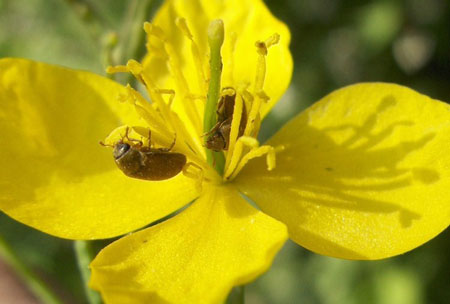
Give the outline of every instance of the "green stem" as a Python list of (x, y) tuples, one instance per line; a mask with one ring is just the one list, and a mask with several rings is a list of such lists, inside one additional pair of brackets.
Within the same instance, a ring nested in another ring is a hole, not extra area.
[[(221, 78), (222, 68), (221, 49), (224, 39), (224, 25), (222, 20), (218, 19), (211, 22), (208, 29), (208, 39), (210, 50), (210, 79), (206, 104), (204, 118), (204, 126), (203, 130), (205, 134), (208, 132), (214, 127), (217, 122), (216, 112), (217, 106), (220, 96)], [(222, 152), (214, 152), (206, 148), (207, 160), (209, 164), (214, 165), (219, 174), (223, 175), (225, 160)], [(205, 135), (205, 144), (207, 139)]]
[(101, 36), (103, 28), (104, 21), (102, 17), (98, 13), (91, 5), (91, 4), (83, 0), (64, 0), (83, 24), (88, 31), (89, 35), (91, 39), (93, 44), (99, 44), (101, 40)]
[[(99, 56), (102, 62), (104, 68), (113, 64), (112, 52), (117, 41), (117, 38), (115, 33), (111, 31), (105, 34), (105, 28), (112, 28), (109, 23), (89, 1), (81, 0), (64, 0), (81, 22), (89, 35), (92, 44), (95, 45), (102, 50)], [(106, 75), (109, 79), (114, 79), (114, 75)]]
[[(123, 29), (119, 36), (119, 45), (117, 49), (117, 63), (124, 64), (128, 59), (133, 59), (140, 61), (145, 54), (146, 50), (145, 44), (146, 40), (146, 36), (143, 27), (144, 22), (150, 20), (153, 14), (160, 5), (162, 0), (134, 0), (129, 3), (122, 27)], [(134, 79), (131, 74), (124, 74), (124, 77), (119, 80), (124, 84), (131, 83)]]
[(63, 303), (53, 292), (46, 284), (26, 267), (15, 254), (11, 248), (4, 239), (0, 235), (0, 256), (4, 262), (8, 264), (23, 281), (27, 285), (30, 290), (42, 303), (53, 304), (61, 304)]
[(244, 285), (242, 286), (238, 286), (234, 288), (233, 289), (228, 298), (226, 303), (229, 304), (245, 304), (245, 287)]
[(86, 241), (74, 241), (74, 247), (78, 264), (79, 269), (83, 282), (86, 296), (90, 304), (98, 304), (102, 303), (101, 297), (100, 297), (99, 293), (89, 288), (88, 285), (91, 273), (90, 272), (89, 265), (95, 255), (90, 245), (90, 242)]
[[(113, 66), (115, 65), (115, 62), (113, 58), (113, 52), (117, 44), (118, 38), (116, 33), (115, 32), (111, 32), (104, 36), (104, 38), (102, 44), (102, 62), (104, 67)], [(105, 76), (110, 79), (116, 80), (115, 78), (115, 74), (108, 74), (108, 72)]]
[(159, 0), (132, 0), (128, 7), (125, 19), (122, 26), (123, 29), (120, 34), (120, 44), (118, 52), (118, 61), (122, 63), (129, 59), (134, 59), (138, 61), (142, 58), (146, 51), (145, 44), (146, 37), (143, 28), (144, 22), (150, 20), (153, 13), (159, 5), (161, 1)]
[(236, 302), (240, 304), (245, 304), (245, 286), (240, 286), (236, 288), (236, 289), (238, 293), (239, 302)]

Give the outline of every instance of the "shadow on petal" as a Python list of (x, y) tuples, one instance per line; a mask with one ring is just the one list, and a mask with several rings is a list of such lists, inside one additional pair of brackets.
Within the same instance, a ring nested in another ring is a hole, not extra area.
[[(312, 128), (305, 125), (300, 131), (302, 136), (293, 144), (285, 144), (286, 149), (278, 155), (276, 169), (266, 177), (268, 182), (275, 183), (283, 182), (284, 195), (292, 198), (287, 200), (312, 204), (316, 207), (321, 205), (329, 207), (375, 213), (398, 213), (398, 218), (403, 226), (409, 226), (412, 220), (420, 218), (420, 215), (391, 201), (371, 198), (370, 193), (388, 191), (408, 187), (415, 182), (426, 184), (439, 181), (439, 173), (431, 168), (400, 166), (401, 161), (411, 154), (418, 152), (428, 144), (434, 137), (434, 133), (425, 134), (415, 140), (405, 140), (381, 148), (377, 146), (387, 139), (399, 128), (407, 128), (415, 124), (411, 121), (399, 121), (391, 124), (383, 129), (374, 131), (376, 123), (388, 108), (395, 105), (396, 101), (391, 95), (381, 101), (376, 112), (369, 116), (361, 126), (353, 125), (337, 125), (333, 127), (321, 129)], [(333, 139), (332, 133), (350, 133), (340, 144)], [(291, 151), (299, 151), (300, 158), (291, 157), (297, 153)], [(308, 215), (304, 214), (299, 220), (305, 219)], [(286, 176), (283, 172), (290, 172)]]
[(257, 203), (263, 211), (285, 223), (289, 228), (291, 238), (303, 246), (320, 253), (352, 259), (385, 257), (412, 249), (444, 229), (445, 219), (436, 219), (435, 228), (428, 229), (434, 210), (446, 210), (443, 199), (449, 193), (448, 174), (444, 169), (448, 158), (442, 157), (442, 144), (448, 142), (448, 130), (450, 126), (447, 106), (406, 88), (387, 84), (361, 84), (342, 89), (331, 94), (291, 121), (268, 142), (273, 146), (283, 145), (285, 149), (277, 154), (277, 166), (273, 171), (267, 172), (261, 158), (249, 163), (236, 180), (239, 189)]

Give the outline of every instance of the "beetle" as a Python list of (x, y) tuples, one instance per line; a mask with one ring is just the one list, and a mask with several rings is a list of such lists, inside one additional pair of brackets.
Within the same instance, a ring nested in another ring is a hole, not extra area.
[[(206, 146), (207, 148), (217, 152), (224, 150), (228, 150), (230, 134), (235, 102), (236, 95), (235, 93), (231, 95), (226, 95), (222, 96), (218, 104), (217, 115), (217, 123), (208, 133), (204, 134), (209, 136), (206, 141)], [(247, 115), (244, 102), (243, 106), (240, 124), (239, 126), (238, 137), (242, 136), (245, 130), (247, 119)]]
[[(144, 146), (141, 141), (128, 138), (128, 134), (129, 128), (127, 127), (125, 136), (119, 141), (111, 146), (114, 148), (113, 155), (115, 162), (118, 167), (126, 176), (139, 179), (154, 181), (166, 180), (179, 174), (183, 169), (186, 163), (186, 155), (179, 153), (170, 151), (175, 144), (175, 140), (169, 148), (151, 148), (151, 131), (149, 131), (148, 146)], [(100, 142), (102, 146), (109, 146), (101, 142)], [(124, 138), (128, 140), (124, 143)], [(138, 142), (135, 144), (131, 143), (133, 142)]]

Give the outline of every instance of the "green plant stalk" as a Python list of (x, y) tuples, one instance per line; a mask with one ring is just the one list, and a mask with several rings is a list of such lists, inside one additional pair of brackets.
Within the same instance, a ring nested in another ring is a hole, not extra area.
[(245, 304), (245, 286), (238, 286), (234, 288), (233, 288), (226, 302), (226, 304)]
[[(119, 44), (117, 48), (116, 58), (118, 64), (124, 64), (130, 59), (134, 59), (140, 62), (146, 51), (145, 45), (146, 37), (143, 27), (144, 21), (149, 21), (156, 10), (161, 4), (162, 0), (133, 0), (129, 5), (122, 28), (123, 28), (119, 36)], [(124, 78), (119, 80), (124, 84), (131, 83), (135, 80), (131, 74), (126, 74)]]
[(121, 65), (129, 59), (134, 59), (138, 61), (145, 55), (146, 50), (145, 45), (146, 37), (143, 28), (144, 21), (149, 21), (153, 14), (159, 6), (162, 0), (132, 0), (129, 6), (122, 27), (123, 29), (120, 34), (120, 39), (118, 51), (118, 60)]
[(245, 304), (245, 286), (238, 286), (240, 287), (236, 287), (239, 297), (239, 302), (237, 303), (241, 304)]
[(87, 299), (90, 304), (101, 304), (102, 302), (101, 298), (99, 293), (89, 288), (88, 285), (91, 273), (89, 267), (90, 262), (91, 262), (95, 255), (90, 245), (90, 242), (86, 241), (74, 241), (74, 247), (78, 265), (81, 276), (83, 283)]
[[(208, 39), (210, 50), (210, 79), (204, 116), (204, 127), (203, 129), (204, 133), (208, 133), (213, 128), (217, 122), (216, 111), (218, 102), (220, 97), (221, 79), (222, 68), (221, 49), (224, 39), (224, 28), (223, 21), (219, 19), (211, 21), (208, 30)], [(207, 161), (210, 165), (215, 167), (219, 174), (223, 175), (225, 160), (224, 156), (222, 152), (216, 152), (206, 149)], [(204, 139), (206, 144), (207, 137), (205, 135)]]
[[(101, 59), (102, 65), (105, 69), (108, 65), (113, 65), (112, 55), (112, 51), (116, 43), (117, 38), (113, 38), (116, 34), (110, 30), (112, 24), (107, 20), (106, 15), (101, 14), (101, 10), (96, 9), (95, 5), (89, 1), (83, 0), (64, 0), (82, 24), (88, 34), (92, 44), (98, 46), (101, 50), (99, 58)], [(108, 74), (107, 73), (106, 78), (114, 79), (114, 75)]]
[(83, 24), (87, 30), (93, 44), (98, 44), (101, 40), (101, 36), (104, 26), (105, 21), (103, 17), (99, 14), (89, 2), (82, 0), (65, 0), (66, 3)]
[(0, 235), (0, 256), (4, 262), (12, 268), (15, 272), (23, 281), (27, 285), (30, 290), (42, 303), (51, 304), (64, 304), (43, 281), (39, 278), (31, 271), (27, 267), (16, 255), (14, 252), (4, 239)]

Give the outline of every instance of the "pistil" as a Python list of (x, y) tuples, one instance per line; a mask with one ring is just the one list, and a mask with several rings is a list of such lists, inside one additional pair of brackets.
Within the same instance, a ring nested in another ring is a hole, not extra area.
[[(208, 29), (208, 39), (210, 50), (210, 79), (204, 117), (204, 124), (203, 129), (204, 133), (208, 133), (213, 128), (217, 122), (216, 113), (217, 105), (220, 96), (221, 78), (222, 68), (221, 49), (224, 39), (224, 25), (222, 20), (217, 19), (211, 22)], [(221, 176), (223, 174), (225, 161), (224, 156), (222, 152), (215, 152), (206, 148), (207, 162), (218, 171)], [(204, 138), (206, 144), (207, 137)]]

